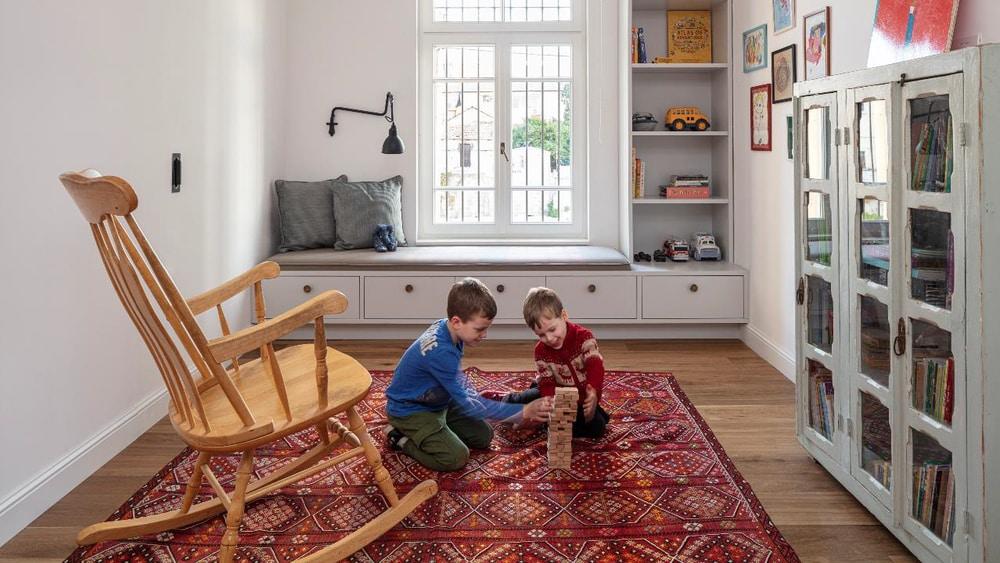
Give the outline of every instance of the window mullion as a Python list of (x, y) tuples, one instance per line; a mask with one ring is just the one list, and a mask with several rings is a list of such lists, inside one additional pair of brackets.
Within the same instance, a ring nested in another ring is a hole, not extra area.
[[(499, 236), (504, 237), (510, 232), (511, 212), (511, 171), (509, 158), (512, 153), (511, 123), (510, 74), (510, 40), (506, 38), (498, 38), (495, 42), (495, 51), (496, 55), (495, 70), (497, 109), (495, 140), (497, 144), (495, 148), (497, 170), (494, 202), (496, 211), (495, 224)], [(507, 158), (499, 154), (499, 142), (505, 143)]]

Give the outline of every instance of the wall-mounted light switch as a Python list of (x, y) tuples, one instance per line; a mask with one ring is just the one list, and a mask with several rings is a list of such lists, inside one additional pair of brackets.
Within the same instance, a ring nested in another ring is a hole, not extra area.
[(172, 193), (176, 193), (180, 192), (181, 186), (181, 174), (182, 170), (181, 155), (180, 153), (172, 153), (172, 177), (171, 181), (172, 187)]

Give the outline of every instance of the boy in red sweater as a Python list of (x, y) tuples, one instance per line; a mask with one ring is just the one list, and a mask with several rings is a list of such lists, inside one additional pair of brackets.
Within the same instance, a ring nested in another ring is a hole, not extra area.
[(538, 371), (536, 379), (529, 389), (507, 395), (502, 401), (514, 403), (528, 403), (540, 397), (554, 396), (556, 386), (577, 388), (580, 395), (576, 420), (573, 425), (573, 437), (600, 438), (603, 434), (610, 417), (599, 404), (603, 385), (604, 371), (603, 359), (598, 350), (597, 343), (591, 331), (582, 326), (569, 322), (568, 315), (556, 293), (549, 288), (538, 287), (530, 290), (524, 302), (523, 313), (526, 322), (540, 340), (535, 346), (534, 357)]

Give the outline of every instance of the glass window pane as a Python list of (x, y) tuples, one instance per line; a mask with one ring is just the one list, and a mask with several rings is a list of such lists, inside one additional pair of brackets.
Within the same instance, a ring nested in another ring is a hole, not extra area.
[(911, 257), (911, 298), (941, 308), (950, 309), (952, 296), (954, 289), (954, 241), (950, 226), (950, 214), (928, 209), (910, 209), (911, 243), (910, 251)]
[(888, 286), (888, 275), (890, 263), (890, 244), (889, 203), (873, 198), (858, 199), (858, 212), (860, 219), (859, 244), (859, 256), (860, 260), (859, 269), (860, 277), (883, 286)]
[(807, 240), (805, 246), (806, 260), (828, 266), (831, 265), (833, 216), (832, 216), (829, 195), (821, 192), (815, 192), (809, 191), (804, 194), (806, 199), (806, 224), (805, 228)]
[(954, 359), (951, 348), (951, 333), (929, 323), (911, 319), (911, 340), (913, 364), (912, 369), (912, 402), (913, 408), (946, 425), (951, 425), (954, 407)]
[(910, 100), (910, 136), (911, 176), (910, 189), (918, 191), (933, 192), (950, 192), (953, 167), (953, 134), (952, 119), (949, 106), (949, 96), (941, 95)]
[(887, 305), (883, 304), (876, 299), (862, 295), (860, 299), (860, 371), (880, 385), (888, 388), (889, 382), (891, 358), (890, 353), (890, 329)]
[(834, 335), (834, 314), (831, 284), (822, 278), (810, 275), (806, 276), (807, 280), (807, 342), (815, 347), (831, 354)]
[(501, 0), (433, 0), (433, 17), (435, 22), (493, 22), (500, 21), (501, 11)]
[(827, 107), (806, 109), (806, 144), (805, 177), (809, 179), (821, 180), (829, 178), (830, 156), (829, 152), (830, 136), (830, 127)]
[(858, 121), (856, 127), (858, 137), (856, 158), (859, 182), (870, 184), (886, 183), (888, 176), (888, 123), (887, 106), (885, 100), (873, 100), (857, 104)]
[(809, 393), (810, 401), (809, 406), (810, 426), (827, 439), (832, 441), (835, 417), (835, 404), (833, 373), (820, 363), (808, 358), (807, 363), (809, 386)]
[(891, 480), (892, 460), (890, 414), (889, 409), (876, 398), (861, 391), (862, 434), (861, 439), (862, 444), (861, 459), (862, 468), (879, 482), (886, 489), (891, 489)]
[(952, 467), (952, 454), (933, 438), (917, 430), (912, 430), (912, 493), (911, 516), (948, 544), (952, 545), (956, 525), (955, 520), (955, 485)]

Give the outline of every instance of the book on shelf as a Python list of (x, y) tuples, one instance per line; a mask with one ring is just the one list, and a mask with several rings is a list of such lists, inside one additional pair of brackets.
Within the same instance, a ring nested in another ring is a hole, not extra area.
[(828, 439), (832, 438), (835, 413), (833, 404), (834, 394), (833, 382), (830, 376), (814, 376), (811, 395), (812, 406), (810, 410), (811, 426)]
[(660, 186), (660, 196), (669, 199), (706, 199), (711, 197), (711, 190), (710, 186), (674, 186), (668, 185), (666, 186)]
[(932, 461), (927, 461), (913, 467), (913, 493), (912, 516), (924, 526), (950, 545), (953, 539), (955, 523), (954, 513), (955, 509), (954, 496), (954, 478), (951, 464)]
[(634, 64), (638, 63), (638, 26), (632, 26), (631, 31), (631, 48), (630, 52), (631, 58), (631, 62)]
[(914, 360), (913, 383), (913, 406), (918, 410), (946, 424), (951, 424), (953, 413), (954, 391), (954, 358), (926, 357)]
[(708, 10), (667, 10), (667, 59), (669, 63), (712, 63), (712, 24), (711, 20), (712, 12)]
[(644, 27), (638, 27), (637, 32), (637, 63), (648, 63), (647, 53)]
[(632, 191), (634, 199), (638, 199), (643, 197), (645, 185), (645, 175), (646, 165), (645, 161), (636, 157), (633, 157), (632, 176)]

